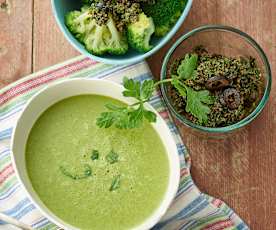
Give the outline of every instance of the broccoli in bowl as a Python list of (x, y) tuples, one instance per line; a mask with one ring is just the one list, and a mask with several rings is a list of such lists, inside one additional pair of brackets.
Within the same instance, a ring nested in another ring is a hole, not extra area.
[[(151, 41), (154, 36), (161, 37), (166, 35), (174, 25), (180, 16), (186, 4), (186, 0), (119, 0), (115, 1), (111, 0), (82, 0), (82, 5), (81, 9), (68, 12), (65, 16), (65, 23), (68, 29), (74, 36), (77, 40), (83, 44), (87, 51), (94, 55), (101, 56), (106, 54), (117, 55), (123, 55), (128, 52), (129, 48), (137, 51), (141, 53), (145, 53), (149, 51), (153, 48)], [(164, 11), (167, 11), (167, 7), (170, 7), (169, 14), (167, 15), (165, 20), (158, 20), (158, 16), (163, 17)]]

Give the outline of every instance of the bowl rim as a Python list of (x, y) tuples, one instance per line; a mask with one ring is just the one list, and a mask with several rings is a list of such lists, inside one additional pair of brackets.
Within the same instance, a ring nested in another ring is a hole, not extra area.
[(238, 122), (228, 126), (214, 128), (198, 125), (188, 120), (178, 113), (174, 107), (171, 103), (166, 91), (164, 84), (161, 84), (161, 92), (166, 104), (169, 108), (173, 115), (183, 124), (187, 126), (197, 130), (202, 131), (209, 133), (217, 133), (217, 134), (229, 132), (236, 130), (245, 126), (255, 119), (263, 110), (268, 100), (271, 89), (272, 81), (272, 77), (271, 68), (267, 57), (265, 53), (258, 43), (248, 34), (236, 28), (229, 26), (217, 24), (208, 24), (196, 28), (186, 33), (179, 37), (177, 41), (172, 45), (165, 57), (162, 64), (161, 75), (161, 80), (166, 79), (167, 71), (167, 65), (173, 53), (182, 42), (197, 33), (204, 31), (220, 31), (231, 32), (236, 34), (245, 39), (249, 44), (253, 46), (261, 58), (264, 63), (267, 74), (266, 79), (267, 79), (267, 83), (262, 97), (255, 109), (246, 117)]
[(193, 1), (194, 0), (187, 0), (186, 6), (183, 10), (181, 15), (175, 24), (169, 32), (164, 36), (160, 42), (149, 51), (145, 53), (137, 53), (137, 56), (131, 57), (133, 58), (122, 59), (116, 60), (116, 55), (114, 55), (114, 59), (106, 58), (94, 55), (90, 53), (83, 47), (81, 47), (81, 43), (75, 39), (73, 35), (69, 32), (65, 25), (59, 20), (58, 14), (55, 1), (56, 2), (58, 0), (51, 0), (52, 10), (54, 16), (59, 28), (65, 37), (68, 42), (78, 51), (82, 54), (96, 61), (105, 63), (106, 64), (113, 64), (118, 65), (133, 64), (142, 61), (147, 58), (149, 57), (159, 50), (172, 38), (181, 26), (188, 15), (189, 11), (190, 11)]
[[(34, 100), (39, 96), (45, 93), (55, 87), (58, 87), (63, 84), (75, 84), (75, 89), (77, 86), (77, 82), (80, 81), (84, 84), (90, 83), (90, 84), (99, 82), (101, 84), (109, 85), (110, 88), (114, 87), (121, 92), (124, 88), (119, 84), (108, 80), (100, 79), (88, 79), (77, 78), (73, 79), (68, 79), (53, 83), (50, 85), (43, 88), (36, 93), (29, 99), (21, 113), (13, 129), (11, 140), (11, 158), (13, 167), (17, 178), (27, 196), (39, 211), (52, 222), (58, 226), (60, 226), (65, 229), (72, 229), (76, 230), (80, 228), (72, 225), (60, 218), (45, 205), (41, 200), (36, 192), (30, 189), (34, 190), (29, 177), (25, 180), (20, 173), (19, 167), (16, 162), (16, 158), (14, 151), (16, 145), (15, 136), (18, 131), (18, 125), (21, 121), (25, 111), (31, 107)], [(157, 117), (157, 122), (152, 124), (153, 127), (159, 136), (160, 134), (157, 125), (160, 125), (162, 129), (161, 131), (165, 131), (166, 138), (166, 142), (160, 138), (165, 148), (169, 164), (169, 178), (167, 188), (159, 204), (149, 216), (144, 219), (144, 221), (132, 227), (131, 230), (144, 230), (153, 227), (165, 214), (177, 193), (180, 181), (180, 161), (176, 143), (170, 130), (164, 119), (161, 116), (148, 102), (145, 106), (156, 113)], [(44, 109), (38, 116), (38, 117), (48, 108), (53, 104), (46, 102), (44, 108)], [(135, 101), (130, 98), (125, 98), (124, 102), (128, 101), (129, 103)], [(176, 144), (173, 146), (169, 146), (165, 144), (172, 141)], [(71, 96), (66, 96), (61, 99), (57, 100), (54, 104), (59, 101), (71, 97)], [(29, 181), (31, 188), (27, 188), (26, 183)], [(79, 93), (73, 93), (72, 96), (83, 95)], [(108, 96), (109, 97), (119, 100), (117, 96), (112, 97)], [(173, 149), (169, 153), (168, 149)], [(37, 202), (37, 201), (41, 202), (42, 206)], [(90, 95), (93, 95), (92, 91)], [(19, 163), (23, 165), (23, 162)]]

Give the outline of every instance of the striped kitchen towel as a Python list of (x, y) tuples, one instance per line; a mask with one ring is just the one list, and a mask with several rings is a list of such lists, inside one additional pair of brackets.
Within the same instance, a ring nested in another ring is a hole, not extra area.
[[(129, 77), (142, 80), (152, 77), (149, 69), (146, 63), (144, 62), (126, 66), (113, 66), (95, 62), (87, 58), (81, 56), (52, 67), (24, 78), (6, 87), (0, 91), (0, 211), (32, 226), (36, 229), (59, 229), (43, 217), (40, 213), (27, 197), (17, 179), (11, 163), (10, 137), (11, 138), (13, 127), (26, 103), (37, 91), (55, 82), (71, 78), (96, 78), (105, 79), (121, 83), (123, 75)], [(200, 192), (192, 180), (190, 173), (190, 166), (191, 162), (190, 157), (173, 122), (157, 91), (150, 103), (162, 116), (166, 121), (175, 139), (179, 152), (181, 163), (181, 179), (178, 192), (170, 208), (164, 217), (153, 229), (202, 229), (209, 230), (232, 229), (249, 229), (243, 221), (225, 204), (221, 201)], [(2, 222), (0, 222), (0, 229), (15, 229)]]

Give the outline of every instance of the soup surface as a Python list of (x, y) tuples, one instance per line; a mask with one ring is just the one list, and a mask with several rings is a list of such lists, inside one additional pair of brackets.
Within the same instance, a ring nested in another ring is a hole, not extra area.
[(47, 207), (57, 216), (68, 223), (83, 230), (97, 229), (106, 230), (128, 229), (139, 224), (152, 214), (159, 205), (165, 194), (168, 185), (169, 167), (166, 151), (157, 133), (149, 123), (145, 122), (142, 128), (127, 130), (120, 130), (115, 128), (101, 129), (96, 126), (96, 119), (101, 112), (105, 111), (104, 105), (111, 102), (121, 105), (119, 101), (106, 97), (95, 95), (82, 95), (68, 98), (53, 105), (42, 114), (32, 128), (26, 146), (26, 163), (28, 174), (34, 189)]

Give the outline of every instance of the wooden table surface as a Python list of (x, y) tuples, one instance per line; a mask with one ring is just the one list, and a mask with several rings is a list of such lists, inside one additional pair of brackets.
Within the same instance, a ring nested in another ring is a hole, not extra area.
[[(192, 158), (192, 174), (196, 183), (201, 190), (226, 202), (244, 219), (251, 229), (262, 230), (276, 230), (276, 224), (276, 85), (274, 81), (269, 102), (261, 115), (254, 122), (241, 132), (225, 140), (215, 141), (200, 138), (186, 132), (180, 127), (183, 139), (190, 151)], [(68, 44), (58, 29), (51, 12), (50, 0), (0, 0), (0, 88), (28, 74), (43, 68), (70, 58), (80, 54)], [(169, 46), (184, 32), (203, 24), (225, 24), (239, 28), (255, 38), (267, 54), (271, 64), (274, 80), (276, 74), (276, 0), (195, 0), (188, 17), (177, 34), (166, 47), (152, 57), (148, 61), (155, 76), (158, 78), (162, 60)]]

